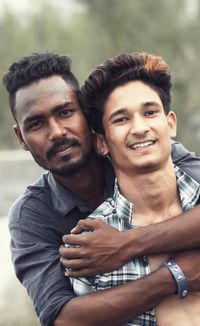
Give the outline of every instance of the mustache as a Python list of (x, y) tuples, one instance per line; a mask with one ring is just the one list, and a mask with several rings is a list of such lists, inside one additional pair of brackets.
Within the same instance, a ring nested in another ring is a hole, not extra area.
[(78, 139), (70, 138), (72, 139), (68, 139), (58, 140), (53, 143), (52, 147), (48, 150), (47, 155), (48, 160), (50, 160), (54, 155), (64, 149), (63, 148), (63, 147), (67, 148), (75, 146), (79, 146), (81, 145)]

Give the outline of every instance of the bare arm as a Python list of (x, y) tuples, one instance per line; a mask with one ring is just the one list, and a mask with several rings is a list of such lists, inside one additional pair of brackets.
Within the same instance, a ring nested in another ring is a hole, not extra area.
[[(74, 234), (64, 236), (64, 241), (69, 244), (81, 246), (77, 248), (69, 248), (61, 247), (60, 252), (63, 265), (72, 269), (69, 275), (73, 277), (94, 275), (112, 271), (120, 267), (135, 256), (148, 255), (159, 253), (183, 250), (198, 247), (200, 247), (200, 206), (197, 207), (172, 219), (145, 227), (127, 231), (121, 232), (99, 220), (93, 221), (85, 220), (81, 220), (73, 231)], [(81, 236), (75, 233), (82, 232), (89, 229), (94, 232), (88, 233)]]
[(146, 254), (146, 255), (173, 251), (179, 251), (194, 248), (200, 247), (200, 204), (198, 206), (178, 216), (163, 222), (148, 226), (148, 227), (138, 229), (140, 234), (140, 238), (141, 242), (138, 247), (141, 255)]
[(144, 312), (150, 309), (165, 299), (169, 295), (176, 291), (176, 286), (169, 272), (165, 267), (156, 272), (152, 273), (150, 276), (134, 281), (118, 287), (78, 297), (71, 300), (63, 307), (54, 324), (54, 326), (95, 326), (103, 326), (107, 325), (112, 326), (116, 326), (121, 325)]
[[(79, 297), (73, 299), (66, 304), (63, 307), (54, 323), (54, 326), (91, 326), (89, 325), (103, 326), (107, 325), (112, 326), (119, 326), (154, 307), (165, 299), (171, 294), (177, 291), (176, 285), (172, 275), (166, 267), (161, 267), (160, 269), (152, 273), (148, 276), (115, 288), (105, 290)], [(187, 278), (190, 291), (200, 291), (200, 272), (198, 267), (200, 263), (200, 250), (187, 251), (189, 252), (180, 253), (173, 257), (173, 258), (180, 266)]]

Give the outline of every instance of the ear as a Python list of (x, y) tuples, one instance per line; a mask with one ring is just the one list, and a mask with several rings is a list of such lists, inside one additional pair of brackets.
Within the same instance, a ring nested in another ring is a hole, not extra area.
[(177, 121), (176, 114), (172, 111), (170, 111), (167, 116), (167, 117), (169, 132), (170, 137), (172, 138), (176, 137), (177, 127)]
[(99, 134), (95, 133), (94, 138), (95, 142), (95, 146), (97, 150), (97, 151), (101, 156), (105, 156), (108, 155), (108, 150), (104, 136), (101, 134)]
[(14, 125), (13, 127), (15, 134), (17, 137), (20, 144), (24, 150), (29, 151), (29, 149), (24, 140), (19, 126), (18, 125)]

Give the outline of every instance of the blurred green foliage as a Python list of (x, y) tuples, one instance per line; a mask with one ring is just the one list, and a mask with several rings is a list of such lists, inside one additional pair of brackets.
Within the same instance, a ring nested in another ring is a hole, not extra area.
[[(178, 114), (178, 139), (183, 142), (185, 146), (200, 155), (200, 112), (199, 99), (200, 77), (200, 41), (199, 37), (200, 23), (200, 2), (196, 0), (127, 0), (123, 1), (119, 0), (59, 0), (55, 1), (35, 0), (33, 9), (25, 14), (16, 14), (10, 9), (6, 9), (0, 19), (1, 40), (0, 45), (0, 71), (2, 76), (11, 63), (21, 57), (31, 53), (49, 50), (57, 52), (70, 54), (73, 61), (73, 69), (81, 83), (87, 77), (88, 73), (100, 63), (120, 52), (144, 51), (162, 56), (169, 65), (172, 71), (174, 84), (172, 109)], [(0, 148), (13, 148), (18, 146), (12, 131), (13, 121), (9, 110), (6, 92), (1, 85), (0, 92)]]

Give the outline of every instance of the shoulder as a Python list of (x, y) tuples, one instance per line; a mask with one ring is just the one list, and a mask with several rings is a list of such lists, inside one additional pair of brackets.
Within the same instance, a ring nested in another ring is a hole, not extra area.
[(47, 173), (44, 173), (36, 182), (28, 186), (25, 191), (13, 204), (10, 209), (9, 214), (9, 224), (15, 223), (16, 222), (18, 223), (28, 212), (29, 216), (30, 220), (32, 216), (38, 212), (41, 216), (43, 212), (43, 211), (47, 209), (47, 208), (52, 206), (51, 194), (50, 189), (48, 184)]
[(189, 151), (180, 143), (176, 141), (177, 142), (172, 142), (172, 157), (174, 164), (175, 164), (190, 176), (196, 180), (196, 181), (200, 182), (200, 158), (196, 156), (195, 155), (195, 154)]

